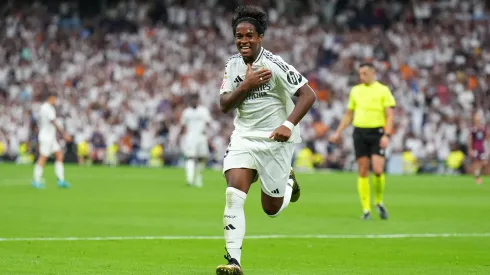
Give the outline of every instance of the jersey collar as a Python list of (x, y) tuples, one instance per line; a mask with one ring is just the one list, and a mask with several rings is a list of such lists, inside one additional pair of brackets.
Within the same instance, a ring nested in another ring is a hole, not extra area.
[[(265, 50), (262, 46), (260, 49), (260, 53), (259, 54), (252, 64), (252, 65), (258, 62), (261, 58), (262, 57)], [(245, 64), (245, 60), (244, 62), (243, 58), (242, 56), (241, 60), (243, 64)]]
[(264, 50), (263, 46), (262, 48), (261, 46), (260, 52), (256, 59), (253, 63), (254, 64), (260, 60), (263, 54)]

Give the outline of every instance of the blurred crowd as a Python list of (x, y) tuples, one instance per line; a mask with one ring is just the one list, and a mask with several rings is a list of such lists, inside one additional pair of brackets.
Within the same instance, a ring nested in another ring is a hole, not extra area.
[(45, 90), (58, 92), (57, 113), (60, 121), (74, 138), (73, 142), (66, 145), (68, 157), (93, 162), (106, 162), (109, 154), (122, 163), (140, 164), (152, 159), (161, 159), (166, 165), (178, 165), (181, 158), (179, 120), (190, 94), (198, 93), (202, 104), (211, 110), (213, 121), (208, 131), (212, 156), (210, 162), (219, 165), (233, 128), (232, 116), (218, 112), (219, 90), (227, 57), (236, 52), (230, 24), (233, 10), (238, 4), (258, 4), (268, 12), (270, 24), (264, 40), (264, 46), (294, 66), (308, 78), (320, 99), (301, 124), (304, 142), (298, 149), (298, 156), (314, 155), (315, 167), (350, 169), (354, 162), (351, 129), (345, 131), (345, 141), (339, 146), (330, 145), (327, 141), (329, 130), (336, 128), (343, 114), (351, 86), (357, 83), (357, 66), (364, 61), (372, 61), (376, 65), (379, 80), (390, 87), (398, 103), (396, 110), (396, 129), (390, 149), (393, 154), (407, 152), (420, 162), (444, 162), (453, 150), (465, 151), (473, 111), (479, 111), (485, 118), (490, 119), (490, 7), (482, 0), (373, 1), (369, 0), (258, 0), (174, 0), (152, 1), (105, 1), (100, 7), (87, 7), (81, 2), (63, 2), (55, 6), (38, 1), (24, 7), (12, 1), (0, 10), (0, 96), (0, 154), (6, 159), (18, 159), (24, 155), (27, 162), (37, 154), (37, 113)]

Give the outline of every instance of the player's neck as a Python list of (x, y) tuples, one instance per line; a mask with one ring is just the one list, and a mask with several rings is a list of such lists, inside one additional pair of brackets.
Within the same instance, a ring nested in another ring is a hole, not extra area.
[(254, 55), (253, 57), (247, 58), (243, 58), (244, 62), (247, 64), (253, 64), (258, 58), (263, 49), (262, 50), (262, 46), (260, 46), (258, 50)]
[(374, 79), (373, 81), (363, 83), (365, 84), (363, 85), (370, 86), (376, 82)]

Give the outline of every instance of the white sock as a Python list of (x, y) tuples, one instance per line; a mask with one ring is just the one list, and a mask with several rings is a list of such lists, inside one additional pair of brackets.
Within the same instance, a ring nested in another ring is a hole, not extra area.
[(39, 183), (41, 181), (43, 173), (43, 167), (37, 164), (35, 164), (34, 169), (34, 181)]
[(241, 261), (241, 251), (243, 239), (245, 235), (245, 222), (244, 205), (247, 195), (247, 194), (239, 190), (229, 186), (226, 190), (226, 204), (224, 212), (224, 216), (223, 220), (224, 226), (224, 233), (226, 244), (226, 248), (231, 257), (235, 259), (240, 263)]
[(272, 215), (267, 215), (270, 217), (276, 217), (289, 205), (291, 198), (293, 189), (292, 188), (292, 187), (294, 183), (293, 179), (289, 178), (287, 181), (287, 183), (284, 196), (283, 199), (283, 203), (280, 209), (276, 214)]
[(55, 174), (58, 180), (63, 181), (64, 181), (64, 169), (63, 162), (56, 161), (54, 165), (55, 167)]
[(203, 185), (202, 177), (202, 173), (204, 169), (205, 165), (205, 162), (198, 162), (196, 166), (195, 185), (198, 187), (202, 187)]
[(195, 160), (193, 159), (187, 159), (185, 163), (186, 177), (188, 185), (189, 184), (194, 184), (195, 174), (195, 165), (196, 167)]

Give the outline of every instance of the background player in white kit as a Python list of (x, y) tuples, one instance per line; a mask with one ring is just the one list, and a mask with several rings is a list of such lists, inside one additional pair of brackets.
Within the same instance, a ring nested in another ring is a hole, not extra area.
[(182, 142), (182, 149), (186, 159), (185, 163), (186, 179), (188, 185), (193, 186), (202, 187), (203, 183), (202, 178), (202, 172), (206, 164), (209, 154), (208, 140), (205, 132), (207, 125), (211, 120), (211, 116), (209, 110), (205, 107), (199, 104), (199, 96), (196, 94), (192, 94), (190, 101), (190, 106), (184, 110), (181, 117), (182, 133), (185, 133)]
[(48, 158), (54, 153), (55, 155), (55, 174), (57, 178), (57, 183), (60, 188), (68, 188), (70, 185), (65, 180), (64, 176), (63, 153), (59, 144), (56, 138), (57, 131), (61, 133), (65, 139), (70, 142), (71, 138), (63, 129), (56, 120), (56, 113), (54, 105), (56, 104), (56, 94), (50, 92), (47, 96), (47, 100), (41, 105), (38, 116), (38, 125), (39, 131), (38, 135), (39, 151), (39, 157), (34, 169), (34, 178), (32, 184), (34, 188), (43, 188), (44, 186), (41, 181), (44, 167)]
[[(232, 20), (233, 33), (239, 53), (231, 57), (226, 64), (224, 77), (220, 92), (220, 108), (225, 113), (237, 108), (237, 115), (234, 122), (235, 126), (228, 149), (224, 157), (223, 170), (228, 186), (226, 190), (226, 204), (223, 217), (228, 263), (217, 267), (216, 274), (243, 274), (240, 264), (242, 242), (245, 234), (245, 226), (244, 203), (251, 184), (260, 178), (262, 192), (261, 197), (263, 212), (274, 218), (292, 202), (298, 201), (300, 194), (300, 190), (291, 167), (295, 144), (301, 141), (298, 124), (314, 103), (316, 98), (314, 91), (309, 87), (308, 82), (295, 68), (285, 62), (279, 57), (264, 49), (261, 45), (267, 25), (267, 15), (258, 7), (242, 6), (237, 9)], [(291, 96), (299, 97), (295, 105), (292, 100)]]

